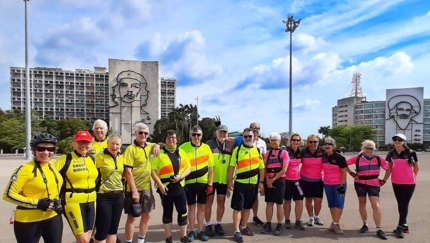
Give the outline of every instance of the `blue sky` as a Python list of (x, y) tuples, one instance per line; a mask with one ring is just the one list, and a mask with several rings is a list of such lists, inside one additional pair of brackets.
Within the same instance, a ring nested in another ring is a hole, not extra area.
[[(353, 72), (360, 71), (363, 92), (368, 100), (384, 100), (386, 88), (424, 87), (424, 97), (430, 98), (428, 66), (430, 62), (430, 0), (362, 0), (331, 1), (305, 0), (284, 1), (276, 0), (222, 0), (216, 1), (186, 0), (97, 0), (87, 1), (65, 0), (33, 0), (29, 2), (30, 56), (30, 66), (60, 67), (66, 69), (84, 68), (92, 70), (94, 66), (108, 66), (108, 58), (160, 61), (162, 77), (173, 77), (178, 79), (177, 104), (195, 103), (195, 97), (199, 95), (199, 108), (201, 117), (221, 116), (223, 123), (229, 126), (230, 130), (241, 130), (255, 120), (260, 122), (264, 134), (288, 131), (288, 120), (289, 36), (282, 21), (290, 15), (302, 20), (293, 37), (293, 131), (306, 136), (317, 131), (320, 126), (331, 125), (331, 108), (336, 104), (336, 100), (347, 96), (352, 87), (351, 83)], [(18, 0), (0, 1), (0, 93), (0, 108), (10, 109), (9, 66), (24, 66), (24, 2)]]

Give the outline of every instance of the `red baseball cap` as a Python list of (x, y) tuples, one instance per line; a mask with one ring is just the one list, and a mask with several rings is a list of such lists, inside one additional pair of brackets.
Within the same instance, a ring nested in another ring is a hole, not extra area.
[(75, 134), (74, 141), (76, 142), (81, 141), (85, 141), (92, 142), (93, 140), (92, 136), (91, 135), (88, 131), (79, 131)]

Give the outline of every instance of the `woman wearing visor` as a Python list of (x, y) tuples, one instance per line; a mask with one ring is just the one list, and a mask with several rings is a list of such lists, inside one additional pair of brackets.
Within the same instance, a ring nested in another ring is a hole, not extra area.
[(404, 233), (409, 233), (409, 227), (407, 223), (408, 210), (410, 201), (414, 192), (416, 184), (416, 179), (419, 169), (418, 159), (416, 153), (407, 146), (406, 141), (406, 136), (403, 134), (396, 134), (392, 137), (394, 148), (387, 155), (385, 160), (389, 163), (391, 171), (392, 171), (391, 180), (398, 207), (399, 217), (398, 225), (394, 232), (397, 238), (404, 238)]

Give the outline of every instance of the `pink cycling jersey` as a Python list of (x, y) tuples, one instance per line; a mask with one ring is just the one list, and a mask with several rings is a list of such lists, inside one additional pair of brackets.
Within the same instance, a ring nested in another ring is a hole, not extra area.
[(399, 184), (412, 185), (416, 184), (416, 176), (414, 172), (414, 168), (413, 164), (418, 162), (416, 154), (413, 150), (405, 149), (399, 153), (393, 150), (388, 153), (386, 157), (386, 161), (392, 163), (392, 169), (391, 180), (393, 184)]
[(324, 184), (327, 185), (338, 185), (342, 183), (342, 174), (341, 169), (346, 168), (347, 164), (345, 159), (342, 155), (335, 153), (334, 153), (328, 156), (326, 153), (323, 157), (323, 164), (324, 180)]
[[(272, 178), (278, 173), (275, 171), (280, 171), (284, 165), (289, 165), (290, 160), (288, 154), (285, 150), (282, 150), (282, 151), (279, 157), (278, 158), (278, 154), (281, 150), (277, 149), (273, 149), (268, 151), (264, 154), (264, 158), (266, 170), (266, 177), (268, 178)], [(280, 177), (285, 178), (285, 173)], [(270, 158), (268, 158), (268, 157), (270, 153)], [(278, 160), (280, 159), (281, 161)]]
[[(367, 160), (364, 156), (360, 156), (358, 168), (356, 168), (358, 172), (357, 171), (358, 178), (355, 179), (355, 183), (356, 183), (373, 186), (379, 186), (379, 179), (378, 177), (371, 179), (368, 177), (372, 177), (379, 176), (380, 174), (380, 167), (379, 167), (377, 158), (375, 155), (371, 160)], [(384, 170), (388, 170), (389, 166), (387, 162), (381, 156), (377, 156), (379, 157), (381, 162), (381, 166)], [(347, 160), (347, 164), (350, 165), (355, 165), (358, 156), (353, 156)], [(362, 179), (365, 178), (367, 177), (370, 179)]]
[(299, 180), (300, 178), (300, 172), (299, 167), (301, 163), (301, 159), (290, 159), (289, 165), (285, 174), (285, 178), (288, 180)]

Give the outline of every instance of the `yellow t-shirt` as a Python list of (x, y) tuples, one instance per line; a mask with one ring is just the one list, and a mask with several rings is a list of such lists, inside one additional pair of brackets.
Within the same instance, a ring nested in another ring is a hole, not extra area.
[(104, 193), (112, 191), (116, 191), (123, 190), (122, 180), (124, 169), (124, 157), (120, 154), (113, 158), (106, 148), (102, 153), (98, 153), (95, 158), (96, 166), (100, 173), (100, 187), (97, 193)]
[[(151, 158), (151, 154), (155, 144), (153, 143), (146, 143), (145, 147), (140, 146), (134, 142), (134, 143), (128, 146), (124, 153), (124, 166), (132, 168), (132, 172), (134, 180), (135, 185), (138, 191), (145, 190), (149, 190), (151, 187), (151, 164), (150, 160)], [(126, 186), (126, 191), (130, 192), (131, 190), (130, 186)]]

